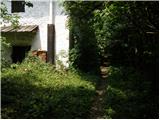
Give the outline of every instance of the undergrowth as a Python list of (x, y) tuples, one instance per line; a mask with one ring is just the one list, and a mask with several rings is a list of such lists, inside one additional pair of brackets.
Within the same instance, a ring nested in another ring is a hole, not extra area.
[(154, 118), (158, 118), (158, 96), (153, 95), (152, 93), (151, 82), (144, 79), (141, 74), (140, 74), (133, 69), (129, 68), (119, 67), (109, 67), (109, 76), (107, 80), (108, 82), (107, 90), (105, 98), (106, 98), (105, 103), (105, 118), (122, 119), (139, 119)]
[(90, 106), (91, 108), (91, 102), (95, 93), (95, 85), (97, 78), (94, 76), (74, 71), (59, 71), (55, 70), (54, 66), (50, 64), (42, 62), (38, 58), (30, 56), (24, 60), (21, 64), (12, 64), (10, 68), (7, 68), (2, 71), (1, 82), (1, 91), (2, 99), (1, 97), (2, 102), (1, 107), (2, 118), (47, 118), (86, 118), (88, 117)]

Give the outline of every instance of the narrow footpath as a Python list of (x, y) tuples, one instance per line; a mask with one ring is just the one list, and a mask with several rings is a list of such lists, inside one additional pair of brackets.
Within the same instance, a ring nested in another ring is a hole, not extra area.
[(97, 84), (96, 89), (96, 94), (94, 99), (92, 105), (90, 112), (90, 119), (103, 119), (104, 111), (105, 113), (104, 108), (104, 103), (106, 90), (107, 84), (107, 76), (108, 70), (107, 72), (107, 67), (103, 66), (100, 67), (101, 73), (101, 78)]

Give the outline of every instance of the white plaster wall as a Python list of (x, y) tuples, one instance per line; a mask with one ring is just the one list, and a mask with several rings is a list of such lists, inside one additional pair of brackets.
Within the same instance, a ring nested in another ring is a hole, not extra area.
[(25, 13), (20, 13), (21, 18), (20, 20), (20, 24), (25, 25), (29, 25), (30, 23), (30, 25), (34, 24), (39, 26), (39, 30), (33, 41), (32, 45), (31, 50), (36, 50), (38, 49), (47, 50), (47, 26), (49, 19), (49, 2), (34, 2), (36, 1), (32, 2), (33, 6), (34, 7), (27, 7), (26, 5), (25, 9)]
[[(65, 25), (67, 17), (68, 16), (56, 16), (55, 22), (56, 36), (56, 55), (60, 58), (58, 59), (62, 61), (64, 65), (68, 66), (67, 60), (68, 62), (68, 56), (67, 57), (66, 54), (67, 56), (69, 52), (69, 32)], [(65, 55), (66, 56), (66, 57), (61, 57), (63, 56)], [(62, 50), (64, 54), (60, 54), (62, 53)], [(59, 55), (61, 56), (58, 56)]]
[(67, 67), (69, 66), (68, 62), (69, 52), (69, 31), (66, 26), (67, 24), (67, 15), (64, 14), (63, 9), (60, 5), (59, 7), (59, 3), (57, 1), (55, 4), (55, 21), (56, 37), (56, 54), (59, 60), (61, 60), (63, 64)]

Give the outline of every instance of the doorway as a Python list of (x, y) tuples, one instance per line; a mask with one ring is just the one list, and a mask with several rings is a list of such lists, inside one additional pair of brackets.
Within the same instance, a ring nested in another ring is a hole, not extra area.
[(12, 59), (12, 63), (17, 63), (17, 62), (21, 63), (24, 59), (26, 57), (26, 53), (28, 53), (29, 49), (30, 51), (31, 46), (13, 46), (12, 49), (12, 53), (11, 57)]

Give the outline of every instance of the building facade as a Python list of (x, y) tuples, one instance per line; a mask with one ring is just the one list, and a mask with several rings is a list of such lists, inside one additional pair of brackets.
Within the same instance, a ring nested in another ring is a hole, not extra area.
[[(60, 55), (62, 52), (67, 55), (68, 55), (69, 49), (69, 31), (66, 26), (67, 22), (67, 15), (64, 14), (63, 8), (58, 1), (30, 1), (33, 5), (33, 7), (29, 7), (25, 5), (22, 7), (18, 7), (18, 9), (14, 8), (14, 1), (8, 0), (2, 2), (4, 2), (4, 3), (7, 7), (9, 13), (13, 14), (17, 13), (20, 17), (19, 22), (20, 22), (20, 26), (19, 30), (13, 30), (10, 26), (10, 24), (3, 24), (2, 22), (1, 28), (1, 32), (2, 36), (6, 37), (7, 41), (11, 43), (12, 47), (9, 51), (10, 54), (6, 55), (7, 56), (13, 61), (11, 62), (16, 62), (17, 60), (13, 59), (22, 55), (23, 57), (19, 58), (20, 59), (24, 58), (24, 53), (28, 51), (46, 51), (48, 57), (50, 53), (54, 53), (56, 54), (50, 56), (55, 60), (56, 56)], [(65, 64), (65, 66), (68, 66), (67, 62), (69, 57), (63, 58), (61, 56), (57, 57), (62, 60), (63, 64)], [(53, 25), (54, 32), (49, 30), (48, 25)], [(49, 39), (53, 39), (48, 36), (52, 36), (54, 41), (50, 40), (52, 42), (48, 43)], [(49, 47), (53, 48), (53, 51), (49, 53)]]

